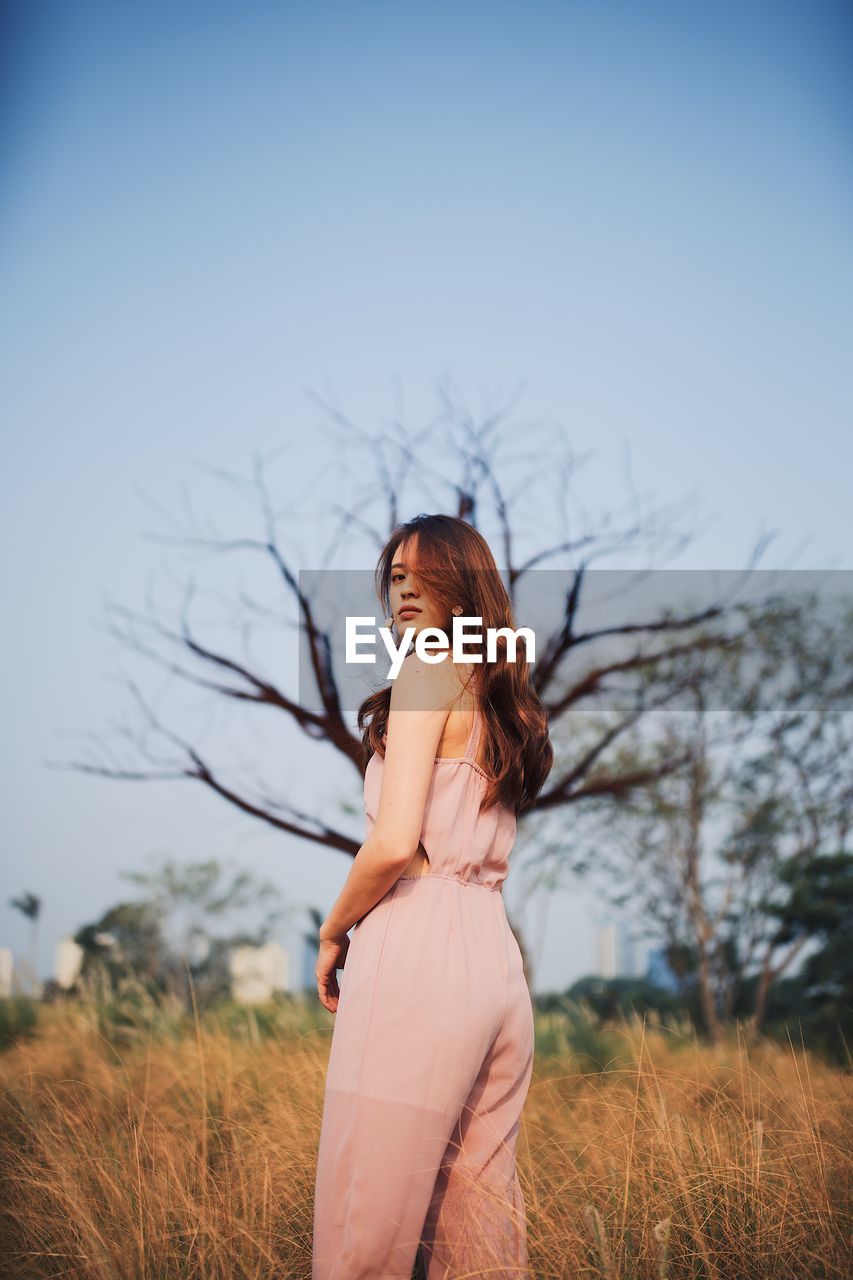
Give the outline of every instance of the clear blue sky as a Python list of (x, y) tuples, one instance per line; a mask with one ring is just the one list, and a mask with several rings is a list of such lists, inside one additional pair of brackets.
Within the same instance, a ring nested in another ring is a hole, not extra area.
[[(104, 782), (44, 765), (80, 753), (74, 735), (135, 717), (116, 672), (132, 672), (177, 729), (161, 675), (123, 658), (97, 629), (102, 595), (140, 610), (150, 577), (189, 571), (142, 535), (159, 524), (141, 493), (176, 511), (182, 486), (197, 482), (192, 460), (248, 472), (252, 450), (290, 447), (281, 490), (335, 462), (309, 391), (330, 394), (365, 427), (391, 418), (400, 386), (412, 426), (435, 412), (435, 379), (449, 372), (476, 410), (525, 380), (520, 417), (557, 420), (577, 450), (596, 457), (576, 489), (593, 512), (625, 506), (624, 450), (638, 488), (665, 502), (694, 492), (707, 526), (682, 566), (740, 568), (761, 531), (778, 532), (764, 566), (851, 568), (853, 209), (851, 10), (841, 3), (590, 3), (132, 4), (22, 0), (2, 10), (0, 272), (4, 645), (3, 848), (0, 942), (24, 953), (27, 930), (7, 899), (28, 889), (44, 897), (39, 970), (50, 973), (54, 942), (129, 892), (117, 875), (163, 850), (178, 858), (227, 857), (275, 879), (289, 899), (328, 909), (348, 867), (343, 857), (282, 839), (235, 814), (198, 786)], [(537, 986), (562, 987), (593, 966), (589, 903), (581, 886), (551, 901)], [(318, 795), (361, 802), (352, 775), (325, 746), (308, 755), (297, 734), (241, 739), (242, 759), (263, 757), (268, 785), (283, 788), (286, 768), (307, 766)], [(315, 567), (328, 519), (305, 536), (303, 567)], [(223, 493), (207, 489), (200, 511), (218, 516)], [(276, 677), (292, 688), (296, 669), (279, 662)], [(229, 729), (220, 713), (210, 740)], [(415, 490), (406, 516), (424, 508)]]

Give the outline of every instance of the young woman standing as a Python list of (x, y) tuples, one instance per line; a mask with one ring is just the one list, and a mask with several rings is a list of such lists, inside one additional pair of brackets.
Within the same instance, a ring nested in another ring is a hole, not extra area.
[[(554, 762), (545, 709), (532, 686), (522, 646), (512, 664), (502, 641), (495, 662), (454, 663), (449, 652), (434, 666), (409, 653), (392, 685), (369, 696), (358, 710), (368, 762), (363, 783), (367, 837), (321, 931), (317, 973), (319, 999), (336, 1014), (327, 1072), (315, 1189), (312, 1280), (409, 1280), (420, 1244), (429, 1280), (484, 1274), (492, 1278), (526, 1275), (527, 1254), (525, 1208), (515, 1165), (516, 1138), (533, 1065), (533, 1010), (518, 946), (507, 921), (501, 892), (516, 834), (516, 817), (535, 800)], [(377, 593), (400, 633), (438, 626), (451, 638), (453, 615), (482, 618), (481, 628), (514, 627), (510, 602), (487, 543), (470, 524), (453, 516), (420, 516), (396, 529), (383, 550), (376, 571)], [(340, 988), (335, 971), (346, 970)]]

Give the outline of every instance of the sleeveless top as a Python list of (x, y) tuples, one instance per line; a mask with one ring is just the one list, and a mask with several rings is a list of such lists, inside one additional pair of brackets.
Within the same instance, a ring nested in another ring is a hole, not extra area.
[[(420, 839), (429, 859), (429, 867), (425, 874), (399, 878), (424, 879), (435, 877), (459, 881), (463, 885), (500, 890), (508, 872), (508, 859), (517, 835), (516, 816), (512, 808), (500, 804), (480, 813), (480, 802), (489, 778), (475, 759), (482, 712), (475, 706), (474, 717), (463, 757), (436, 757), (426, 798)], [(364, 777), (364, 808), (368, 836), (377, 818), (384, 765), (384, 757), (376, 750), (369, 760)]]

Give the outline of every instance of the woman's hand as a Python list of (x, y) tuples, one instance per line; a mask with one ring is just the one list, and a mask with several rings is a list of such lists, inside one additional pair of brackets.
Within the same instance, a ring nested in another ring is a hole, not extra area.
[(315, 970), (320, 1001), (331, 1012), (336, 1013), (340, 991), (335, 971), (344, 967), (350, 940), (346, 933), (338, 939), (320, 940), (318, 958)]

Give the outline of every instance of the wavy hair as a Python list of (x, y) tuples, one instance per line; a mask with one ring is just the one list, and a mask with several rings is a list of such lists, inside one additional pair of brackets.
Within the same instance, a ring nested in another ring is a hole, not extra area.
[[(416, 580), (437, 604), (446, 621), (443, 626), (449, 638), (452, 634), (452, 606), (460, 603), (464, 615), (482, 618), (482, 658), (465, 682), (474, 681), (474, 692), (484, 723), (485, 744), (483, 762), (488, 781), (481, 803), (481, 810), (500, 803), (519, 814), (532, 806), (551, 770), (554, 759), (547, 713), (532, 683), (523, 645), (518, 647), (515, 662), (508, 662), (508, 637), (497, 636), (497, 661), (486, 662), (485, 636), (489, 628), (515, 628), (511, 604), (488, 543), (476, 529), (462, 518), (441, 514), (421, 514), (396, 526), (383, 548), (374, 575), (375, 590), (387, 617), (390, 612), (391, 567), (400, 544), (410, 542), (417, 552)], [(382, 740), (387, 728), (391, 694), (390, 686), (371, 693), (358, 708), (358, 724), (364, 747), (364, 768), (376, 750), (384, 755)], [(477, 641), (466, 641), (466, 652), (477, 653)]]

